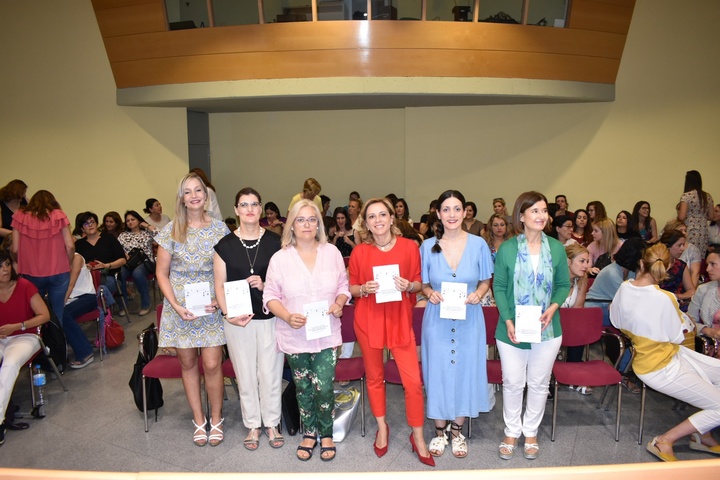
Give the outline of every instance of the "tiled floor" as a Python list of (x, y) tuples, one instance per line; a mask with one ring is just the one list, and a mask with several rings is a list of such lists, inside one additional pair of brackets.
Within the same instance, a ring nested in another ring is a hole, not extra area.
[[(126, 342), (121, 348), (110, 352), (101, 363), (96, 355), (95, 362), (83, 370), (67, 372), (63, 377), (70, 391), (63, 392), (58, 382), (50, 380), (47, 387), (49, 401), (46, 419), (29, 419), (32, 428), (24, 431), (10, 431), (0, 451), (1, 466), (68, 470), (218, 472), (410, 471), (427, 469), (411, 453), (408, 437), (410, 430), (405, 423), (403, 398), (400, 386), (388, 386), (388, 418), (392, 428), (389, 453), (381, 459), (376, 458), (372, 449), (375, 427), (368, 408), (367, 437), (360, 437), (360, 415), (347, 439), (338, 445), (337, 459), (329, 463), (321, 462), (317, 453), (311, 461), (301, 462), (294, 457), (301, 436), (287, 437), (285, 448), (271, 449), (264, 435), (259, 450), (250, 453), (241, 446), (247, 430), (242, 426), (238, 397), (230, 387), (224, 409), (226, 440), (220, 446), (199, 448), (193, 445), (191, 419), (180, 381), (163, 381), (165, 406), (160, 409), (158, 423), (151, 423), (149, 433), (144, 432), (142, 414), (134, 405), (128, 383), (137, 354), (135, 335), (155, 319), (151, 314), (144, 317), (132, 316), (132, 323), (126, 326)], [(622, 424), (620, 442), (614, 442), (614, 410), (596, 409), (600, 390), (587, 398), (565, 388), (560, 393), (559, 416), (555, 442), (550, 441), (552, 402), (548, 402), (539, 437), (542, 452), (536, 461), (527, 461), (519, 454), (509, 461), (500, 460), (496, 448), (503, 435), (501, 393), (496, 394), (497, 406), (473, 421), (473, 437), (469, 441), (469, 456), (464, 459), (454, 459), (449, 451), (436, 461), (438, 470), (489, 469), (647, 462), (657, 462), (637, 441), (640, 396), (623, 391)], [(672, 411), (673, 400), (649, 391), (644, 442), (679, 422), (695, 410), (690, 407), (683, 411)], [(28, 373), (23, 369), (12, 398), (26, 411), (30, 406)], [(688, 450), (686, 440), (675, 446), (679, 459), (707, 459), (708, 455)], [(428, 421), (425, 430), (428, 437), (432, 432), (432, 422)]]

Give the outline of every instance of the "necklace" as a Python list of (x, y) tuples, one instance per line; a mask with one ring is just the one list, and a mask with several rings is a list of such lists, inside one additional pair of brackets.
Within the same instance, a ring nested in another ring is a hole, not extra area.
[(394, 239), (392, 236), (391, 239), (386, 243), (382, 245), (379, 244), (375, 242), (376, 248), (377, 246), (380, 250), (384, 251), (386, 247), (390, 245), (393, 241)]
[(259, 246), (262, 237), (265, 229), (260, 229), (260, 233), (258, 238), (255, 244), (249, 247), (238, 234), (238, 237), (245, 250), (246, 255), (250, 266), (250, 275), (254, 274), (254, 265), (256, 262), (259, 249), (256, 250), (253, 260), (251, 262), (248, 250), (254, 249)]

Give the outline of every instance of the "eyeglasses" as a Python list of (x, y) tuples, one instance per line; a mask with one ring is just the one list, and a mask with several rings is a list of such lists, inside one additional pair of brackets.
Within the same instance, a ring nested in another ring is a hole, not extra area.
[(96, 221), (93, 219), (91, 219), (82, 224), (84, 227), (88, 227), (96, 224)]
[(260, 202), (242, 202), (237, 205), (240, 208), (246, 209), (251, 208), (257, 208), (261, 206), (263, 204)]
[(319, 222), (317, 217), (298, 217), (295, 219), (295, 223), (299, 225), (306, 224), (304, 223), (308, 223), (311, 225), (315, 225)]

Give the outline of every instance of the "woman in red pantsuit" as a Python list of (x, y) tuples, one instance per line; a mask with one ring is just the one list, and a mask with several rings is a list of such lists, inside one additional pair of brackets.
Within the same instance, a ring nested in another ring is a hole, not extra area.
[[(412, 325), (412, 309), (415, 302), (415, 293), (421, 289), (420, 260), (419, 249), (415, 243), (399, 236), (399, 230), (394, 225), (394, 210), (391, 204), (384, 199), (375, 198), (368, 201), (361, 212), (363, 242), (354, 248), (349, 262), (349, 275), (350, 291), (355, 299), (355, 332), (361, 348), (367, 374), (367, 387), (372, 413), (376, 418), (378, 426), (374, 447), (377, 456), (381, 457), (387, 453), (389, 440), (389, 427), (386, 421), (386, 396), (384, 378), (383, 352), (385, 347), (389, 348), (398, 366), (405, 392), (407, 422), (413, 429), (410, 440), (413, 451), (417, 451), (420, 462), (434, 467), (434, 460), (430, 455), (423, 435), (424, 405), (421, 377)], [(399, 291), (401, 300), (378, 303), (375, 298), (380, 285), (375, 279), (374, 267), (391, 266), (398, 265), (399, 275), (394, 277), (394, 288)]]

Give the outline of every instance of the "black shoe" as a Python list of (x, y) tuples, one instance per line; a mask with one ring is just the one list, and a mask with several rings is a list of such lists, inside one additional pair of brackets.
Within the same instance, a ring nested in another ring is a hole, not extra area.
[(6, 431), (5, 423), (1, 423), (3, 424), (0, 424), (0, 445), (4, 444), (5, 439), (5, 435)]
[(23, 422), (6, 422), (5, 426), (8, 430), (12, 430), (15, 431), (28, 429), (30, 427), (29, 423)]

